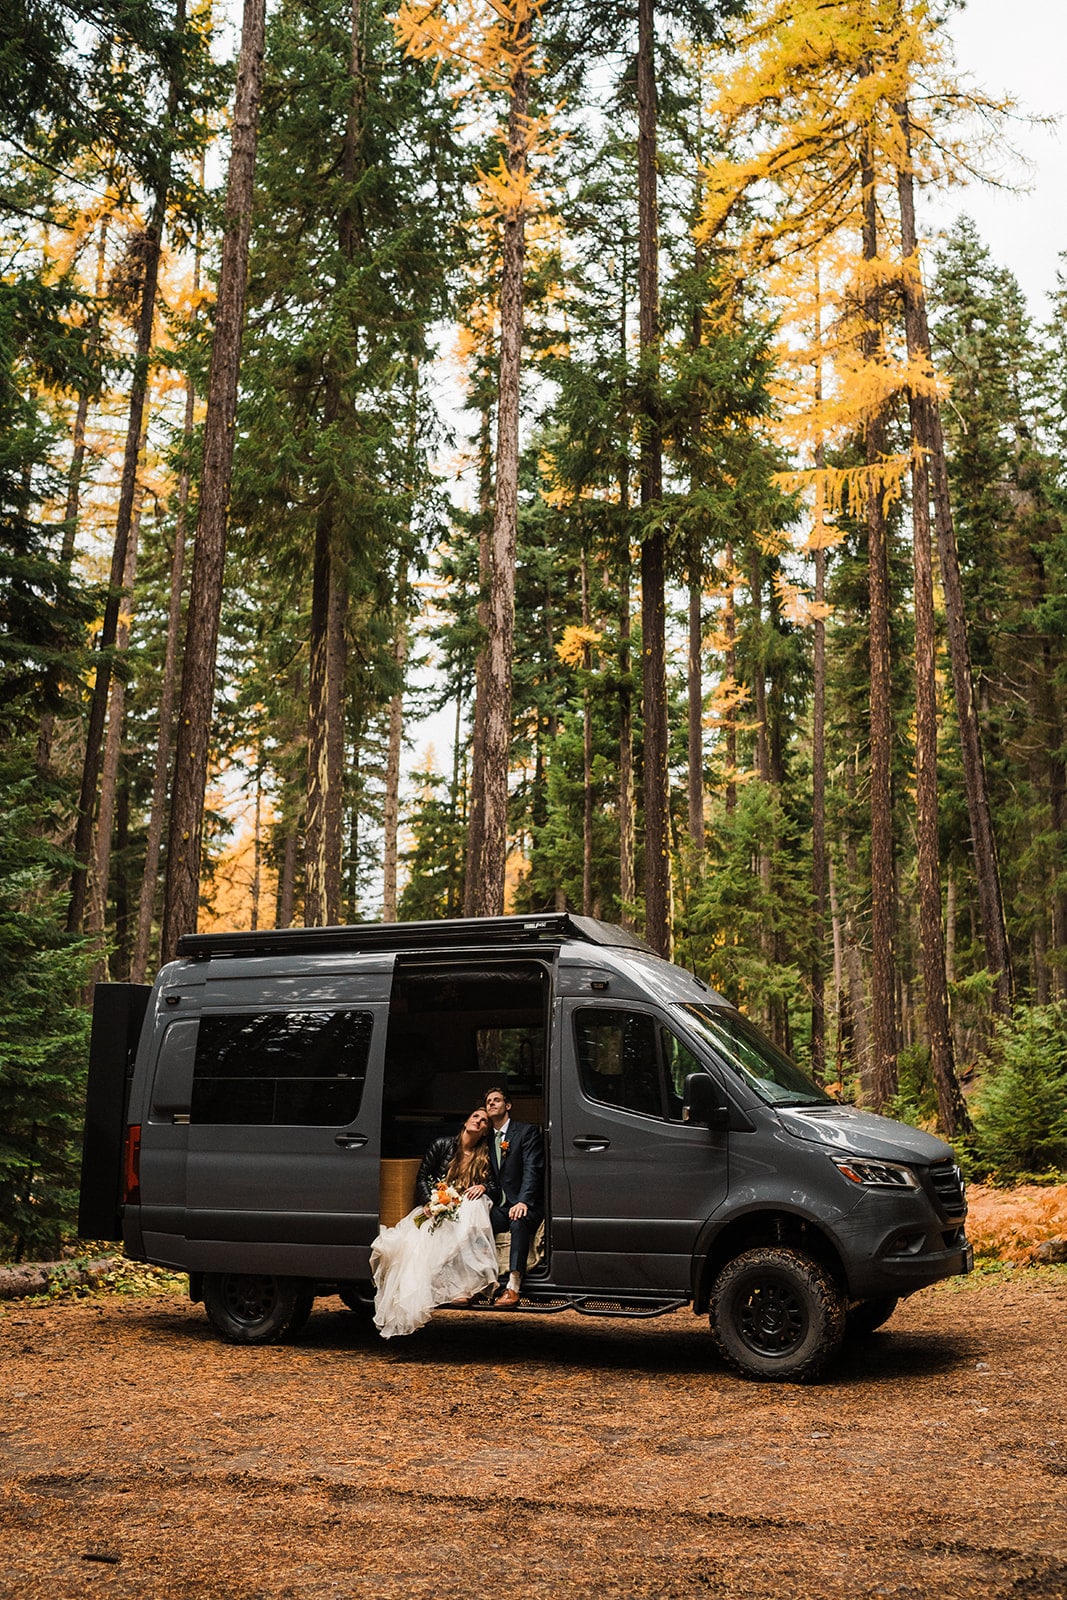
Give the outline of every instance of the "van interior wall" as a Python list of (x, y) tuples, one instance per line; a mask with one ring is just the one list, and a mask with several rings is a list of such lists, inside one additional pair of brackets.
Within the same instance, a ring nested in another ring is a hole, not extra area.
[(548, 1033), (549, 975), (543, 960), (519, 961), (512, 957), (506, 960), (398, 961), (392, 992), (384, 1078), (382, 1152), (384, 1158), (420, 1158), (434, 1138), (454, 1134), (490, 1088), (501, 1083), (508, 1091), (516, 1118), (541, 1125)]

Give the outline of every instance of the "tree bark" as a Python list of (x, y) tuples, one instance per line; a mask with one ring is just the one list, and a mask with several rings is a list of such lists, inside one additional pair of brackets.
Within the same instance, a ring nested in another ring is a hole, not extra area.
[[(593, 739), (590, 677), (592, 666), (592, 653), (588, 638), (583, 645), (582, 662), (585, 680), (582, 691), (583, 725), (583, 757), (582, 906), (583, 916), (593, 915), (593, 825), (594, 815), (592, 774), (593, 762)], [(587, 554), (583, 548), (580, 563), (582, 626), (587, 630), (591, 624), (588, 561)]]
[(826, 795), (825, 694), (826, 682), (825, 649), (825, 622), (821, 613), (825, 598), (827, 555), (825, 546), (819, 544), (814, 551), (816, 615), (813, 644), (812, 822), (812, 850), (813, 954), (810, 972), (811, 994), (811, 1070), (817, 1082), (824, 1081), (826, 1070), (826, 962), (825, 955), (827, 912)]
[[(130, 977), (132, 983), (144, 983), (147, 973), (162, 840), (178, 671), (178, 652), (180, 632), (196, 396), (192, 376), (187, 376), (186, 385), (181, 464), (178, 483), (173, 552), (171, 558), (168, 618), (159, 710), (159, 730), (154, 763), (152, 792)], [(198, 232), (194, 255), (192, 287), (195, 307), (200, 289), (201, 240)], [(204, 162), (201, 158), (199, 178), (204, 182)], [(193, 321), (195, 326), (199, 316), (194, 309)]]
[[(98, 818), (89, 881), (87, 928), (96, 946), (92, 971), (92, 982), (107, 982), (109, 966), (105, 935), (112, 843), (125, 711), (125, 680), (121, 674), (113, 674), (111, 686), (101, 768)], [(123, 607), (120, 612), (115, 644), (116, 658), (128, 652), (136, 576), (140, 523), (144, 494), (143, 482), (138, 481), (132, 511), (123, 581)]]
[(285, 833), (281, 868), (279, 878), (277, 908), (277, 927), (286, 929), (292, 925), (294, 912), (295, 882), (298, 847), (297, 834), (295, 826), (290, 826)]
[[(725, 681), (732, 693), (737, 691), (736, 615), (734, 550), (732, 541), (728, 541), (725, 550), (724, 634), (726, 643), (724, 658)], [(736, 705), (727, 708), (725, 734), (727, 777), (724, 798), (726, 816), (732, 815), (737, 806), (738, 735)]]
[(470, 749), (470, 774), (464, 883), (463, 915), (476, 916), (479, 901), (478, 882), (484, 836), (484, 791), (487, 646), (489, 627), (489, 589), (491, 565), (492, 495), (491, 418), (487, 403), (481, 415), (480, 442), (479, 506), (480, 510), (478, 563), (479, 583), (477, 617), (480, 641), (475, 664), (475, 677)]
[(113, 653), (119, 625), (127, 552), (137, 486), (137, 475), (143, 434), (163, 232), (168, 196), (168, 184), (161, 179), (143, 237), (142, 252), (144, 272), (138, 316), (125, 448), (107, 599), (98, 641), (96, 669), (88, 722), (73, 849), (75, 859), (67, 915), (67, 931), (79, 932), (85, 915), (88, 867), (91, 852), (107, 710), (113, 669)]
[(666, 540), (663, 531), (647, 529), (662, 498), (662, 432), (658, 391), (659, 335), (657, 147), (657, 100), (654, 51), (654, 0), (638, 0), (637, 94), (638, 98), (639, 277), (641, 373), (641, 417), (640, 499), (647, 522), (641, 548), (642, 683), (644, 728), (643, 754), (645, 937), (654, 950), (668, 959), (671, 952), (671, 882), (666, 655)]
[[(813, 696), (812, 711), (812, 897), (814, 921), (810, 975), (811, 997), (811, 1067), (816, 1083), (826, 1080), (826, 1016), (825, 993), (826, 974), (827, 868), (825, 827), (826, 813), (826, 741), (825, 737), (826, 643), (825, 612), (827, 556), (821, 488), (817, 490), (814, 560)], [(822, 435), (823, 372), (821, 282), (817, 261), (815, 275), (815, 339), (814, 402), (819, 424), (814, 456), (816, 471), (821, 474), (825, 468), (825, 448)]]
[[(325, 489), (316, 520), (309, 654), (308, 768), (305, 837), (306, 862), (305, 921), (306, 926), (334, 925), (341, 921), (344, 820), (344, 687), (347, 664), (347, 564), (336, 490), (331, 486)], [(338, 218), (338, 246), (341, 260), (350, 268), (359, 249), (361, 228), (355, 189), (365, 101), (361, 0), (351, 0), (350, 15), (349, 102), (341, 159), (344, 200)], [(342, 420), (345, 373), (338, 348), (327, 350), (323, 418), (323, 430), (328, 436)]]
[[(86, 430), (90, 393), (87, 383), (79, 391), (72, 436), (72, 455), (68, 474), (59, 565), (64, 574), (69, 574), (73, 563), (78, 522), (86, 443)], [(86, 349), (96, 355), (100, 340), (100, 303), (103, 295), (106, 258), (107, 219), (101, 223), (98, 241), (95, 292), (98, 307), (92, 313)], [(42, 716), (35, 761), (37, 772), (43, 775), (50, 765), (56, 713), (48, 709)], [(46, 678), (46, 698), (50, 700), (59, 687), (61, 679), (57, 669), (50, 669)]]
[[(514, 622), (514, 576), (517, 541), (520, 382), (523, 333), (523, 286), (525, 251), (525, 210), (511, 210), (504, 218), (494, 513), (490, 554), (488, 621), (483, 684), (485, 709), (481, 772), (472, 771), (473, 793), (484, 795), (480, 861), (472, 896), (474, 915), (498, 915), (504, 910), (512, 706), (512, 661)], [(529, 131), (527, 117), (531, 23), (527, 15), (517, 26), (507, 140), (507, 167), (514, 179), (521, 180), (526, 174)]]
[[(879, 472), (886, 455), (886, 421), (883, 409), (871, 412), (865, 425), (865, 451), (869, 477), (866, 495), (866, 517), (868, 552), (870, 704), (871, 966), (871, 1100), (877, 1111), (895, 1094), (897, 1057), (894, 974), (894, 890), (892, 804), (891, 606), (887, 526)], [(871, 131), (864, 131), (861, 155), (863, 257), (872, 265), (878, 258), (877, 208)], [(877, 363), (881, 353), (882, 295), (869, 274), (864, 292), (862, 350), (868, 362)]]
[(202, 830), (234, 444), (237, 387), (244, 308), (264, 42), (265, 0), (245, 0), (224, 220), (224, 232), (207, 399), (203, 466), (184, 661), (169, 834), (162, 940), (162, 960), (173, 959), (180, 934), (197, 928)]
[[(347, 659), (346, 640), (347, 593), (335, 498), (329, 493), (317, 516), (314, 558), (309, 660), (308, 749), (305, 855), (306, 882), (304, 916), (305, 926), (337, 925), (341, 919), (343, 837), (344, 741), (344, 712), (343, 689)], [(340, 400), (338, 385), (331, 376), (327, 398), (326, 428), (336, 424)]]
[[(397, 920), (399, 803), (403, 724), (403, 692), (399, 690), (391, 697), (390, 706), (384, 804), (383, 881), (383, 921), (392, 922)], [(394, 652), (398, 673), (402, 676), (407, 653), (407, 619), (402, 607), (403, 586), (399, 584), (397, 625)]]
[[(856, 910), (857, 900), (860, 890), (857, 846), (854, 828), (850, 825), (846, 838), (846, 881), (847, 903), (844, 920), (844, 939), (848, 1002), (852, 1033), (852, 1061), (860, 1083), (861, 1098), (865, 1101), (872, 1099), (872, 1075), (870, 1015), (865, 987), (860, 925)], [(850, 798), (855, 796), (856, 774), (850, 769), (846, 782)]]
[(694, 561), (689, 587), (688, 666), (687, 690), (688, 694), (688, 824), (691, 879), (697, 883), (702, 875), (705, 846), (703, 721), (704, 703), (702, 669), (703, 635), (702, 615), (703, 585), (698, 563)]
[[(932, 479), (935, 530), (948, 629), (950, 658), (962, 754), (983, 940), (988, 968), (995, 980), (994, 1003), (999, 1014), (1009, 1014), (1013, 1000), (1013, 978), (997, 852), (971, 664), (964, 595), (958, 557), (939, 404), (934, 395), (924, 395), (918, 407), (916, 442), (927, 455)], [(905, 259), (904, 294), (910, 360), (923, 362), (932, 371), (926, 299), (917, 266), (909, 267), (916, 254), (914, 182), (910, 164), (910, 117), (906, 102), (897, 107), (907, 160), (898, 173), (898, 195), (901, 208), (902, 250)]]
[(629, 555), (627, 550), (620, 576), (618, 600), (619, 612), (619, 765), (618, 798), (620, 838), (620, 921), (624, 927), (633, 928), (633, 906), (636, 894), (634, 820), (633, 737), (633, 699), (630, 678), (632, 672)]
[[(949, 1138), (971, 1126), (956, 1074), (950, 1021), (941, 898), (938, 819), (936, 634), (930, 513), (930, 484), (927, 453), (929, 396), (913, 383), (909, 386), (909, 410), (913, 444), (912, 489), (916, 708), (916, 821), (921, 959), (926, 1030), (937, 1097), (939, 1128)], [(919, 314), (921, 291), (910, 177), (902, 170), (897, 177), (901, 213), (902, 283), (908, 358), (910, 367), (924, 366), (921, 382), (930, 377)]]
[[(630, 513), (630, 464), (624, 445), (619, 470), (619, 504), (624, 540), (618, 580), (619, 670), (619, 767), (618, 790), (620, 870), (619, 891), (621, 925), (633, 929), (636, 892), (634, 777), (632, 662), (631, 576)], [(628, 254), (625, 238), (623, 242), (621, 277), (622, 288), (619, 324), (619, 352), (624, 374), (628, 368)]]

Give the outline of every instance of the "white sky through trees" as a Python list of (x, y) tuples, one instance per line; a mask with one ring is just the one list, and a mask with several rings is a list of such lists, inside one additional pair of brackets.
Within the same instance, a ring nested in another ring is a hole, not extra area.
[(959, 214), (970, 215), (998, 265), (1008, 268), (1018, 279), (1036, 319), (1043, 320), (1049, 311), (1045, 296), (1055, 288), (1057, 270), (1067, 270), (1060, 257), (1067, 249), (1067, 8), (1066, 0), (968, 0), (965, 8), (948, 18), (960, 70), (993, 95), (1011, 94), (1024, 114), (1061, 119), (1056, 127), (1035, 127), (1016, 120), (1008, 129), (1008, 140), (1026, 160), (1029, 171), (1004, 159), (1003, 178), (1028, 192), (1016, 194), (977, 183), (922, 202), (920, 227), (929, 238), (948, 228)]

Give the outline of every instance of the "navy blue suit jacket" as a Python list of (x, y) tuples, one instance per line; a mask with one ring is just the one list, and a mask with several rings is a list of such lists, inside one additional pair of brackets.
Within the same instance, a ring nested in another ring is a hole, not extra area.
[(537, 1127), (511, 1119), (506, 1135), (507, 1149), (501, 1162), (497, 1163), (495, 1131), (491, 1126), (489, 1134), (489, 1154), (493, 1175), (507, 1197), (502, 1203), (506, 1206), (523, 1202), (535, 1224), (544, 1215), (544, 1155), (542, 1135)]

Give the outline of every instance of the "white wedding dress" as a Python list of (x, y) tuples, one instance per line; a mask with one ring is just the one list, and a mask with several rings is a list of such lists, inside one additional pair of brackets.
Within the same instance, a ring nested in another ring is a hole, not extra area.
[(435, 1308), (496, 1285), (498, 1278), (497, 1254), (490, 1222), (490, 1201), (485, 1197), (464, 1200), (456, 1217), (444, 1219), (433, 1229), (428, 1219), (421, 1228), (414, 1223), (422, 1208), (418, 1207), (393, 1227), (382, 1228), (372, 1244), (370, 1263), (376, 1289), (374, 1322), (383, 1338), (406, 1335), (425, 1325)]

